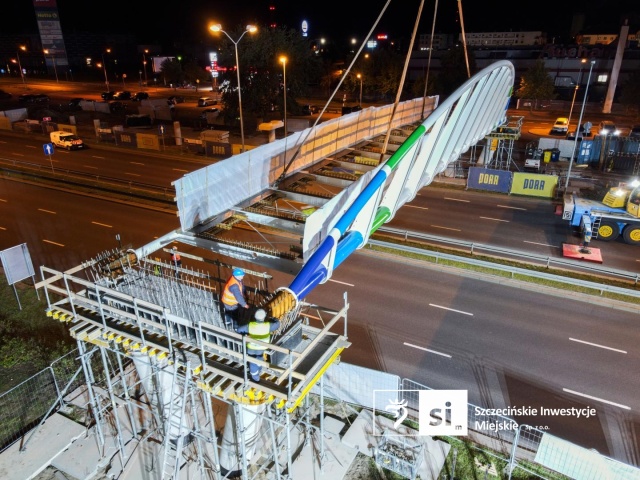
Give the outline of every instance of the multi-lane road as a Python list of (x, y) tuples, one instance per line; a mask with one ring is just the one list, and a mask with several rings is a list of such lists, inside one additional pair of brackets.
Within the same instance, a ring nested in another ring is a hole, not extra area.
[[(639, 463), (637, 432), (640, 380), (634, 373), (640, 369), (636, 313), (602, 307), (596, 303), (546, 295), (540, 290), (489, 281), (464, 272), (441, 270), (410, 261), (362, 252), (347, 259), (327, 283), (316, 288), (307, 300), (321, 305), (338, 308), (345, 290), (350, 300), (349, 338), (353, 345), (342, 356), (347, 362), (395, 374), (432, 388), (468, 388), (470, 401), (476, 405), (499, 407), (595, 407), (597, 414), (589, 419), (553, 416), (516, 418), (525, 423), (548, 427), (552, 433), (628, 463)], [(118, 245), (114, 235), (121, 234), (122, 243), (138, 247), (180, 226), (175, 214), (154, 211), (135, 204), (117, 204), (96, 196), (78, 194), (0, 179), (0, 249), (26, 242), (35, 264), (64, 270)], [(555, 252), (563, 241), (578, 241), (555, 214), (549, 201), (427, 187), (397, 215), (391, 225), (402, 228), (546, 253)], [(167, 185), (182, 174), (203, 166), (197, 160), (151, 156), (130, 152), (97, 149), (57, 153), (54, 168), (84, 169), (104, 175), (124, 177), (142, 175), (145, 183)], [(3, 158), (47, 163), (39, 139), (0, 136)], [(274, 287), (289, 285), (290, 276), (272, 271)], [(630, 264), (639, 255), (633, 247), (621, 244)]]

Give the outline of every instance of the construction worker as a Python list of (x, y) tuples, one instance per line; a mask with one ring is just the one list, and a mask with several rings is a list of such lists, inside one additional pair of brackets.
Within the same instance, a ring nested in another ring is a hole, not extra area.
[(175, 276), (180, 279), (180, 274), (179, 269), (181, 266), (181, 257), (177, 250), (177, 246), (173, 246), (172, 248), (171, 255), (171, 261), (173, 265), (174, 265), (176, 269)]
[[(280, 328), (280, 321), (271, 322), (265, 321), (267, 312), (263, 309), (258, 309), (254, 315), (254, 321), (238, 327), (236, 332), (244, 334), (248, 334), (251, 339), (269, 343), (271, 338), (270, 334)], [(256, 358), (263, 359), (266, 346), (261, 344), (255, 343), (250, 340), (247, 343), (247, 355)], [(262, 366), (249, 361), (249, 371), (251, 378), (254, 382), (259, 382)]]
[(245, 272), (239, 268), (234, 268), (231, 276), (224, 287), (221, 299), (224, 306), (225, 314), (225, 325), (228, 327), (232, 327), (235, 329), (237, 326), (237, 311), (240, 306), (246, 309), (250, 308), (245, 299), (246, 289), (243, 283)]

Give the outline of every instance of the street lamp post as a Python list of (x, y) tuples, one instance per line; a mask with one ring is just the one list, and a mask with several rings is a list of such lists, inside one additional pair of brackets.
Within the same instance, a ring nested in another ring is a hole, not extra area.
[(241, 133), (242, 150), (244, 153), (245, 148), (243, 119), (241, 91), (239, 66), (238, 49), (238, 44), (247, 32), (254, 33), (258, 28), (252, 25), (247, 25), (245, 30), (235, 42), (227, 32), (223, 30), (221, 24), (216, 24), (209, 27), (212, 32), (221, 32), (225, 34), (234, 45), (235, 49), (236, 69), (237, 73), (239, 109)]
[(567, 192), (572, 165), (574, 160), (575, 152), (576, 152), (580, 126), (581, 125), (587, 97), (592, 71), (595, 64), (595, 60), (590, 60), (590, 68), (586, 86), (580, 114), (577, 128), (575, 134), (574, 146), (573, 147), (564, 188), (565, 193)]
[[(105, 79), (105, 83), (107, 90), (107, 92), (110, 92), (110, 87), (108, 79), (107, 71), (106, 67), (106, 63), (104, 57), (104, 51), (101, 55), (103, 68)], [(109, 48), (105, 51), (108, 53), (112, 52), (111, 51)]]
[(20, 72), (21, 77), (24, 85), (25, 83), (26, 85), (26, 81), (25, 77), (21, 64), (19, 52), (21, 50), (26, 51), (26, 47), (24, 46), (19, 46), (19, 48), (16, 53), (17, 53), (17, 59), (18, 65)]
[(284, 110), (284, 136), (286, 137), (288, 133), (287, 128), (287, 98), (286, 75), (286, 68), (287, 56), (280, 56), (279, 60), (283, 66), (283, 74), (284, 100), (283, 104)]
[(362, 99), (363, 83), (363, 79), (361, 74), (359, 73), (358, 72), (357, 77), (360, 81), (360, 92), (359, 101), (359, 105), (362, 109)]
[(145, 49), (143, 53), (143, 66), (144, 70), (145, 86), (146, 87), (148, 86), (147, 69), (146, 64), (147, 66), (146, 55), (149, 51), (148, 49)]
[[(570, 128), (570, 124), (572, 113), (573, 110), (577, 92), (581, 83), (582, 71), (584, 65), (588, 61), (584, 57), (581, 61), (581, 65), (579, 73), (578, 81), (575, 87), (572, 101), (568, 118), (568, 131)], [(578, 125), (576, 130), (576, 134), (577, 133), (580, 127), (580, 125)]]
[[(57, 69), (55, 61), (55, 58), (53, 54), (51, 54), (51, 58), (53, 63), (54, 71), (56, 79), (56, 82), (59, 83), (59, 77), (58, 79)], [(49, 54), (49, 50), (47, 49), (44, 50), (45, 55), (48, 54)]]

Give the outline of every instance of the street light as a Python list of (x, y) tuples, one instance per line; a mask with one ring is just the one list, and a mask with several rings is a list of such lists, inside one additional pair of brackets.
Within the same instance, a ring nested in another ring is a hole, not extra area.
[[(110, 92), (110, 88), (108, 78), (106, 66), (106, 63), (104, 57), (104, 51), (101, 55), (102, 59), (102, 64), (104, 72), (106, 88), (107, 88), (107, 92)], [(109, 53), (111, 52), (111, 49), (107, 49), (106, 52)]]
[(363, 79), (361, 74), (359, 73), (358, 72), (357, 77), (360, 81), (360, 91), (359, 104), (362, 109), (362, 99), (363, 83)]
[[(570, 128), (570, 124), (572, 113), (577, 92), (579, 88), (581, 82), (582, 70), (585, 63), (586, 65), (587, 59), (583, 58), (581, 61), (581, 65), (579, 73), (578, 81), (575, 87), (572, 101), (568, 118), (568, 129)], [(578, 130), (580, 126), (581, 125), (578, 125)]]
[(577, 148), (577, 142), (578, 140), (580, 127), (581, 125), (587, 97), (592, 71), (595, 64), (595, 60), (591, 60), (590, 64), (590, 68), (586, 86), (577, 128), (576, 128), (574, 144), (568, 170), (564, 188), (565, 193), (567, 192), (572, 165), (574, 160), (575, 152)]
[(26, 51), (26, 47), (24, 46), (19, 46), (19, 48), (17, 51), (17, 60), (23, 84), (26, 84), (26, 80), (25, 77), (21, 64), (19, 53), (20, 50)]
[(149, 52), (148, 48), (147, 50), (146, 48), (143, 53), (143, 62), (144, 72), (145, 84), (145, 88), (148, 84), (147, 73), (147, 69), (146, 64), (147, 66), (146, 56)]
[(287, 98), (286, 75), (286, 68), (287, 56), (280, 56), (279, 60), (283, 66), (283, 75), (284, 97), (284, 136), (286, 137), (288, 133), (287, 128)]
[[(51, 54), (52, 61), (53, 63), (54, 71), (56, 79), (56, 82), (59, 83), (56, 64), (55, 62), (55, 58), (53, 54)], [(49, 54), (49, 50), (45, 48), (44, 53), (45, 55)]]
[(234, 41), (228, 33), (222, 29), (221, 24), (216, 24), (209, 27), (212, 32), (221, 32), (225, 34), (234, 45), (235, 49), (236, 69), (237, 73), (239, 108), (241, 135), (242, 149), (243, 153), (245, 149), (243, 120), (241, 92), (240, 77), (238, 53), (238, 44), (247, 32), (255, 33), (258, 28), (252, 25), (247, 25), (245, 30), (240, 36), (237, 41)]

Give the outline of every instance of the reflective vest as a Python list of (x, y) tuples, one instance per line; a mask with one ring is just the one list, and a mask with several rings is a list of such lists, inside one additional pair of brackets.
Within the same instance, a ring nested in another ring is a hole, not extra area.
[[(271, 325), (267, 322), (250, 322), (248, 325), (248, 333), (250, 338), (268, 343), (270, 340), (270, 329)], [(247, 342), (247, 347), (254, 350), (265, 350), (267, 347), (263, 345), (257, 344), (251, 342)]]
[(240, 291), (242, 295), (243, 291), (243, 284), (236, 277), (232, 276), (231, 277), (226, 284), (223, 291), (222, 300), (223, 304), (230, 306), (234, 306), (238, 304), (236, 298), (232, 292), (230, 291), (230, 287), (234, 284), (238, 285)]
[(179, 254), (177, 253), (172, 253), (172, 261), (175, 262), (180, 262), (181, 258)]

